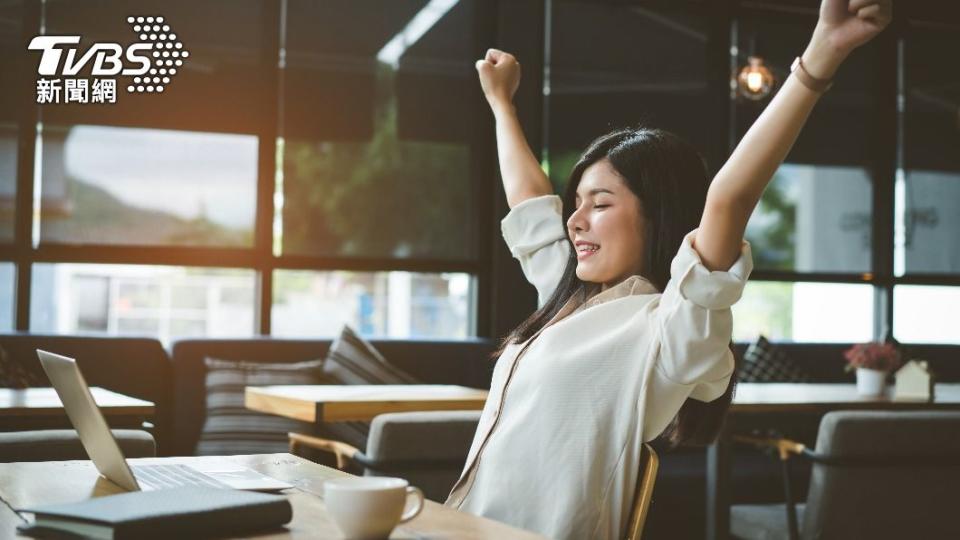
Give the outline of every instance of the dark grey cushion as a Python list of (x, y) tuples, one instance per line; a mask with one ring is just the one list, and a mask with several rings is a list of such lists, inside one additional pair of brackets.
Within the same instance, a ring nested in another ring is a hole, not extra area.
[(427, 498), (441, 503), (445, 501), (462, 470), (479, 421), (480, 411), (426, 411), (422, 412), (392, 413), (379, 415), (372, 421), (366, 454), (372, 461), (390, 465), (382, 470), (366, 470), (365, 475), (379, 475), (398, 476), (421, 488)]
[(960, 522), (956, 518), (956, 486), (960, 485), (960, 466), (936, 466), (935, 457), (960, 455), (960, 411), (834, 411), (822, 418), (816, 446), (817, 453), (834, 457), (911, 457), (904, 466), (868, 466), (842, 467), (817, 464), (813, 466), (807, 500), (808, 509), (801, 525), (805, 538), (868, 538), (872, 539), (927, 538), (960, 538)]
[[(960, 411), (834, 411), (823, 416), (817, 438), (816, 453), (833, 458), (878, 458), (903, 460), (898, 464), (872, 465), (861, 463), (856, 466), (813, 464), (805, 511), (798, 515), (801, 537), (806, 539), (833, 538), (867, 538), (874, 540), (909, 538), (960, 538), (960, 523), (955, 518), (955, 490), (960, 481), (960, 468), (953, 464), (938, 464), (939, 458), (960, 456)], [(735, 505), (731, 513), (731, 530), (739, 538), (786, 538), (786, 520), (783, 505)]]
[[(0, 462), (7, 463), (16, 462), (58, 461), (71, 460), (85, 460), (89, 458), (75, 430), (36, 430), (17, 432), (0, 432)], [(111, 430), (125, 456), (129, 458), (152, 457), (156, 456), (156, 447), (154, 439), (149, 433), (139, 430)]]
[(414, 460), (441, 460), (452, 461), (461, 460), (460, 469), (465, 461), (479, 422), (480, 411), (424, 411), (417, 412), (392, 413), (379, 415), (372, 420), (366, 454), (370, 458), (377, 461)]
[(285, 452), (288, 448), (288, 431), (311, 432), (310, 424), (279, 416), (260, 413), (246, 409), (244, 405), (245, 386), (325, 384), (329, 382), (323, 374), (323, 360), (317, 360), (285, 364), (235, 361), (206, 358), (206, 419), (196, 451), (197, 455), (225, 455)]

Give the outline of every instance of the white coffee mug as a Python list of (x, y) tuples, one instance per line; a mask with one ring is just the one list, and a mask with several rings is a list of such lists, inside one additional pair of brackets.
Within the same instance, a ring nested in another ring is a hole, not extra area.
[[(387, 538), (398, 523), (405, 523), (418, 515), (424, 507), (424, 495), (419, 488), (410, 486), (406, 479), (389, 477), (351, 477), (328, 480), (324, 482), (324, 501), (329, 514), (339, 529), (347, 538), (364, 539)], [(410, 494), (414, 494), (417, 500), (416, 505), (404, 512)]]

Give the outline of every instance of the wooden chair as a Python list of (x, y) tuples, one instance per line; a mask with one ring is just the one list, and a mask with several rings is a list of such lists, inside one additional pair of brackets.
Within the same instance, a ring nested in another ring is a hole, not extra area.
[[(346, 443), (299, 433), (288, 433), (290, 452), (296, 455), (302, 446), (332, 453), (336, 458), (337, 467), (343, 469), (351, 462), (357, 463), (370, 472), (391, 472), (402, 476), (414, 472), (410, 469), (432, 468), (441, 465), (450, 465), (444, 461), (432, 460), (416, 462), (412, 461), (388, 463), (372, 459), (362, 451)], [(650, 445), (644, 444), (641, 451), (639, 472), (635, 494), (626, 536), (626, 540), (640, 540), (651, 501), (659, 465), (658, 455)], [(455, 464), (460, 468), (463, 464), (463, 460), (457, 460)], [(444, 487), (448, 491), (450, 487)]]
[(361, 453), (360, 450), (344, 442), (332, 440), (294, 432), (288, 432), (288, 439), (289, 453), (299, 455), (301, 447), (311, 448), (331, 453), (335, 456), (337, 468), (343, 470), (356, 455)]
[(649, 444), (643, 444), (641, 452), (638, 479), (629, 523), (626, 536), (627, 540), (639, 540), (641, 537), (651, 501), (659, 465), (659, 459), (657, 454)]

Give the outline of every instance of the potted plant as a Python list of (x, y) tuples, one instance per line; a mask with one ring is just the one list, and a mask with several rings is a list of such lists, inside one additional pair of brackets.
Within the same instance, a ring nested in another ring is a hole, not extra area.
[(847, 361), (846, 372), (856, 369), (858, 394), (865, 396), (877, 396), (883, 394), (887, 374), (899, 368), (902, 362), (901, 353), (894, 342), (883, 343), (871, 342), (854, 345), (843, 354)]

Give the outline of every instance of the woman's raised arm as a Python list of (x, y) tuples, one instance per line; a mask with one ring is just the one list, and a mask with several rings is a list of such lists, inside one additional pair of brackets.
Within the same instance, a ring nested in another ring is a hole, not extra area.
[(530, 198), (553, 193), (552, 186), (526, 141), (513, 104), (512, 99), (520, 80), (520, 64), (512, 55), (495, 49), (491, 49), (486, 52), (485, 58), (477, 61), (476, 65), (482, 88), (496, 119), (496, 136), (501, 174), (509, 207), (512, 208)]
[(750, 128), (712, 182), (694, 246), (706, 267), (712, 270), (727, 270), (739, 256), (746, 225), (766, 186), (794, 143), (809, 114), (822, 92), (814, 89), (827, 83), (850, 52), (879, 34), (891, 20), (892, 0), (822, 0), (818, 22), (809, 44), (801, 57), (801, 64), (788, 78), (767, 107)]

